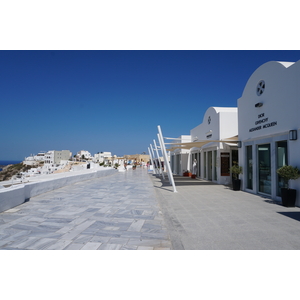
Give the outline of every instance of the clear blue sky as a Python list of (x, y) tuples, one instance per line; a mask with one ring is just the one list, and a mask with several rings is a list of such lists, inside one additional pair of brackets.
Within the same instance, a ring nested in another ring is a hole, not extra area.
[(197, 51), (110, 51), (106, 50), (94, 51), (10, 51), (1, 50), (0, 55), (0, 90), (1, 106), (0, 129), (1, 136), (0, 153), (0, 160), (22, 160), (26, 156), (49, 150), (70, 150), (74, 154), (81, 150), (87, 150), (93, 154), (103, 151), (109, 151), (117, 155), (143, 153), (157, 135), (157, 124), (161, 126), (164, 136), (176, 137), (183, 134), (189, 134), (190, 130), (202, 122), (204, 113), (209, 106), (235, 107), (249, 77), (260, 65), (271, 60), (286, 61), (296, 61), (300, 59), (300, 51), (222, 51), (218, 50), (210, 51), (201, 50)]

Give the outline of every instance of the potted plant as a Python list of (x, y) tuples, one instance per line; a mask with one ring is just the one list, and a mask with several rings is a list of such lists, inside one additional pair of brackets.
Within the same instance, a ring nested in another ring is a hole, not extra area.
[(238, 191), (236, 190), (240, 190), (241, 180), (239, 179), (239, 175), (242, 174), (242, 167), (238, 165), (238, 163), (237, 162), (233, 162), (233, 166), (230, 169), (231, 174), (232, 172), (233, 177), (232, 184), (233, 190)]
[(284, 179), (286, 187), (281, 188), (281, 191), (282, 205), (288, 207), (295, 207), (296, 197), (296, 190), (294, 189), (290, 189), (289, 186), (289, 181), (298, 179), (300, 177), (300, 173), (297, 167), (293, 167), (288, 165), (285, 165), (278, 169), (277, 172), (280, 176)]
[(188, 170), (187, 170), (183, 172), (183, 176), (190, 177), (192, 176), (191, 172)]

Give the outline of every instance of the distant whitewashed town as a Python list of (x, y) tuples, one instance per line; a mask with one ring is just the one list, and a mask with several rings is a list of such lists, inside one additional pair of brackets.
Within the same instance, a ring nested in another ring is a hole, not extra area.
[(49, 151), (41, 151), (37, 154), (32, 154), (24, 159), (20, 164), (5, 166), (0, 174), (0, 179), (3, 187), (4, 181), (11, 181), (11, 184), (24, 183), (31, 178), (38, 177), (45, 175), (81, 171), (88, 169), (110, 168), (114, 168), (121, 172), (131, 168), (141, 167), (145, 167), (149, 161), (149, 156), (145, 152), (141, 154), (127, 155), (120, 157), (109, 152), (99, 152), (93, 155), (88, 151), (82, 150), (73, 155), (70, 150), (53, 150)]

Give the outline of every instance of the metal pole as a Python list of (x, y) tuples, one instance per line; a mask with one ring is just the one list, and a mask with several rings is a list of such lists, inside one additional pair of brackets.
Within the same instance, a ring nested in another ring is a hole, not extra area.
[(150, 149), (148, 146), (148, 150), (151, 162), (152, 162), (153, 172), (154, 173), (156, 174), (154, 167), (154, 165), (151, 153)]
[(152, 144), (150, 144), (151, 154), (152, 152), (153, 161), (155, 164), (153, 167), (154, 168), (155, 166), (155, 173), (158, 174), (159, 174), (159, 172), (156, 167), (155, 156), (154, 153), (153, 149)]
[[(165, 157), (162, 149), (162, 145), (161, 147), (162, 143), (161, 138), (159, 134), (157, 134), (160, 145), (161, 150), (163, 157)], [(170, 176), (168, 176), (169, 182), (171, 185), (172, 183)], [(168, 170), (167, 171), (168, 173)]]
[(177, 192), (173, 176), (170, 166), (168, 158), (166, 151), (165, 144), (164, 144), (162, 132), (160, 127), (158, 124), (159, 138), (160, 136), (161, 149), (163, 153), (166, 167), (167, 167), (168, 175), (170, 180), (173, 187), (173, 191), (176, 192)]
[(165, 179), (162, 168), (161, 162), (159, 156), (157, 147), (156, 142), (157, 141), (153, 140), (157, 156), (160, 168), (160, 172), (162, 175), (163, 179)]

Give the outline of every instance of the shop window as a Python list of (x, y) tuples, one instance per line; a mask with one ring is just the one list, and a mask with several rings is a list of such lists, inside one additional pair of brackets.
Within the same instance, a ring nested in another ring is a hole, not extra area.
[[(276, 143), (276, 147), (277, 165), (276, 167), (277, 169), (285, 165), (288, 165), (288, 158), (287, 145), (287, 141), (280, 141)], [(281, 188), (285, 187), (285, 182), (282, 177), (277, 174), (276, 186), (277, 192), (277, 196), (281, 196)]]
[(193, 159), (196, 159), (197, 163), (197, 174), (195, 175), (199, 176), (198, 169), (199, 161), (198, 157), (198, 153), (195, 153), (195, 158)]
[(172, 155), (170, 159), (171, 159), (171, 169), (173, 173), (175, 173), (174, 170), (174, 156)]
[(207, 165), (206, 156), (206, 152), (204, 152), (204, 178), (206, 178), (206, 176), (207, 170), (206, 172)]
[(175, 162), (176, 168), (176, 173), (177, 175), (180, 174), (180, 155), (176, 155), (176, 164)]
[(252, 146), (247, 146), (246, 149), (246, 159), (247, 175), (246, 173), (247, 179), (247, 189), (253, 189), (253, 169), (252, 152)]
[(208, 154), (208, 180), (212, 181), (210, 180), (212, 180), (212, 151), (209, 151)]
[(263, 145), (258, 145), (258, 170), (259, 174), (258, 178), (259, 182), (259, 192), (267, 194), (271, 194), (271, 157), (270, 144), (261, 144)]
[(214, 150), (213, 158), (214, 170), (214, 180), (217, 181), (217, 150)]
[(221, 158), (221, 176), (230, 176), (230, 170), (229, 172), (230, 166), (230, 153), (228, 152), (224, 152), (220, 154)]
[(198, 162), (198, 176), (201, 177), (201, 153), (199, 153)]

